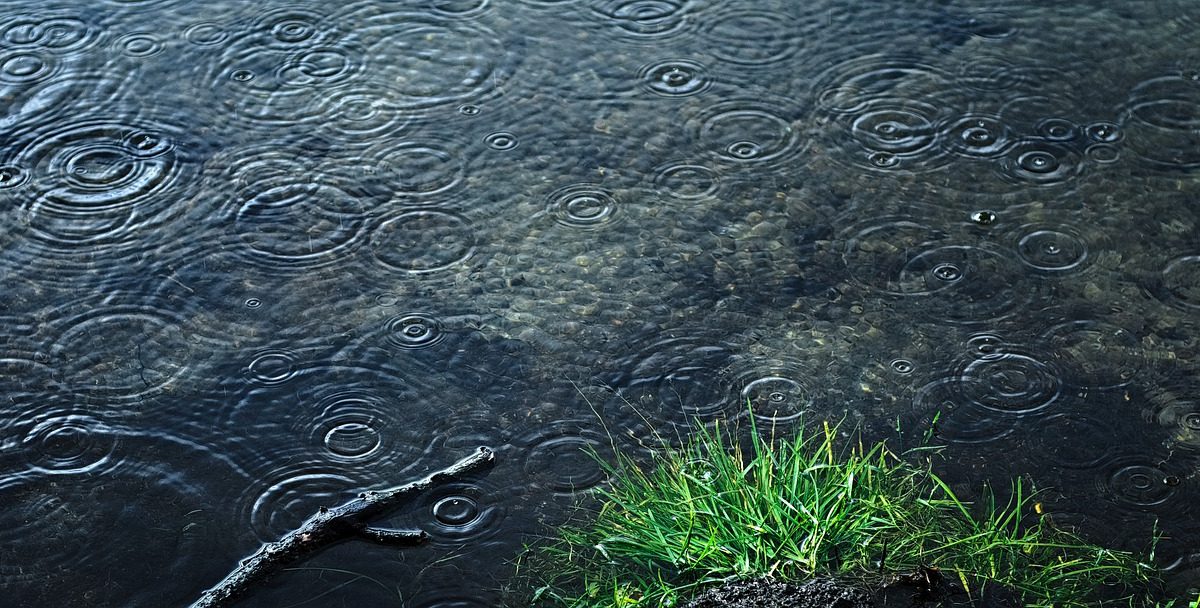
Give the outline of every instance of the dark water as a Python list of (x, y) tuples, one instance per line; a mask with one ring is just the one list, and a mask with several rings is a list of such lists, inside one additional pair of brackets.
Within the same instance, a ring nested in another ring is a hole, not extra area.
[(431, 544), (407, 551), (354, 542), (337, 545), (275, 578), (244, 606), (493, 606), (523, 544), (550, 532), (603, 476), (579, 448), (638, 450), (655, 432), (683, 435), (691, 423), (744, 418), (748, 398), (760, 420), (787, 430), (800, 420), (847, 419), (873, 436), (911, 445), (931, 427), (948, 448), (939, 470), (972, 497), (984, 482), (1029, 476), (1054, 520), (1111, 547), (1144, 549), (1156, 520), (1164, 537), (1157, 556), (1177, 591), (1200, 585), (1200, 362), (1200, 50), (1200, 17), (1193, 2), (521, 0), (429, 0), (319, 3), (99, 0), (88, 2), (0, 2), (0, 589), (6, 606), (173, 606), (187, 604), (255, 548), (363, 488), (399, 483), (451, 462), (481, 444), (497, 448), (500, 464), (481, 480), (446, 486), (399, 511), (390, 523), (424, 527)]

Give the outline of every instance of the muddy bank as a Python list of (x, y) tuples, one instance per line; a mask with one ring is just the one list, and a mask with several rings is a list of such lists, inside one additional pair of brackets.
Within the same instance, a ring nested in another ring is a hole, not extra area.
[(686, 604), (686, 608), (1018, 608), (1021, 604), (1013, 593), (996, 586), (990, 586), (983, 592), (968, 593), (961, 584), (952, 581), (933, 570), (924, 570), (900, 577), (882, 586), (872, 588), (855, 583), (831, 578), (818, 578), (802, 583), (790, 583), (768, 579), (735, 581), (707, 590)]

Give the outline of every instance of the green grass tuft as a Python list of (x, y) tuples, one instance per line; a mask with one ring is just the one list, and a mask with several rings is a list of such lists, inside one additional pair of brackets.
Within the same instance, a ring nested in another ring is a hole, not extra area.
[(603, 506), (591, 525), (562, 530), (560, 543), (549, 550), (559, 577), (537, 591), (540, 598), (575, 607), (675, 606), (703, 587), (732, 579), (767, 575), (786, 580), (802, 580), (820, 573), (856, 577), (876, 582), (924, 567), (937, 568), (979, 592), (980, 581), (1004, 585), (1020, 593), (1028, 607), (1097, 607), (1092, 593), (1101, 586), (1145, 587), (1152, 569), (1129, 553), (1104, 549), (1051, 526), (1035, 510), (1034, 498), (1022, 482), (1015, 482), (1004, 500), (987, 490), (978, 504), (965, 503), (932, 471), (906, 463), (882, 445), (840, 445), (828, 423), (820, 433), (773, 442), (752, 431), (748, 446), (732, 445), (719, 430), (702, 432), (684, 448), (663, 450), (646, 469), (624, 456), (605, 465), (613, 483), (600, 493)]

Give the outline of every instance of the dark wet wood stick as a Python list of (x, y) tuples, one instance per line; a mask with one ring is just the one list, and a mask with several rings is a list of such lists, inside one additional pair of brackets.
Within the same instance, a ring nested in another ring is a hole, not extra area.
[(221, 582), (203, 593), (189, 608), (220, 608), (228, 606), (253, 585), (263, 581), (277, 570), (335, 542), (349, 538), (356, 538), (378, 543), (399, 546), (414, 546), (427, 540), (426, 532), (418, 530), (399, 530), (376, 528), (369, 525), (369, 520), (395, 509), (412, 497), (437, 486), (478, 471), (494, 461), (494, 453), (490, 448), (480, 447), (477, 451), (446, 468), (413, 482), (381, 490), (366, 491), (349, 501), (335, 507), (321, 509), (296, 529), (279, 540), (265, 545), (258, 551), (244, 560)]

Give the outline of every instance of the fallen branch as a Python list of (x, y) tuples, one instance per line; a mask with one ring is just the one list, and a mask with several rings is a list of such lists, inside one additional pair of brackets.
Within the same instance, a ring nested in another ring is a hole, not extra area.
[(337, 541), (349, 538), (357, 538), (377, 543), (398, 546), (414, 546), (427, 540), (427, 534), (420, 530), (397, 530), (371, 527), (368, 521), (398, 507), (410, 497), (483, 468), (494, 461), (494, 453), (490, 448), (480, 447), (477, 451), (446, 468), (414, 482), (382, 490), (362, 492), (354, 499), (333, 508), (322, 508), (300, 526), (277, 541), (265, 545), (254, 554), (240, 562), (239, 566), (217, 585), (204, 592), (189, 608), (219, 608), (226, 606), (253, 585), (264, 580), (280, 568)]

